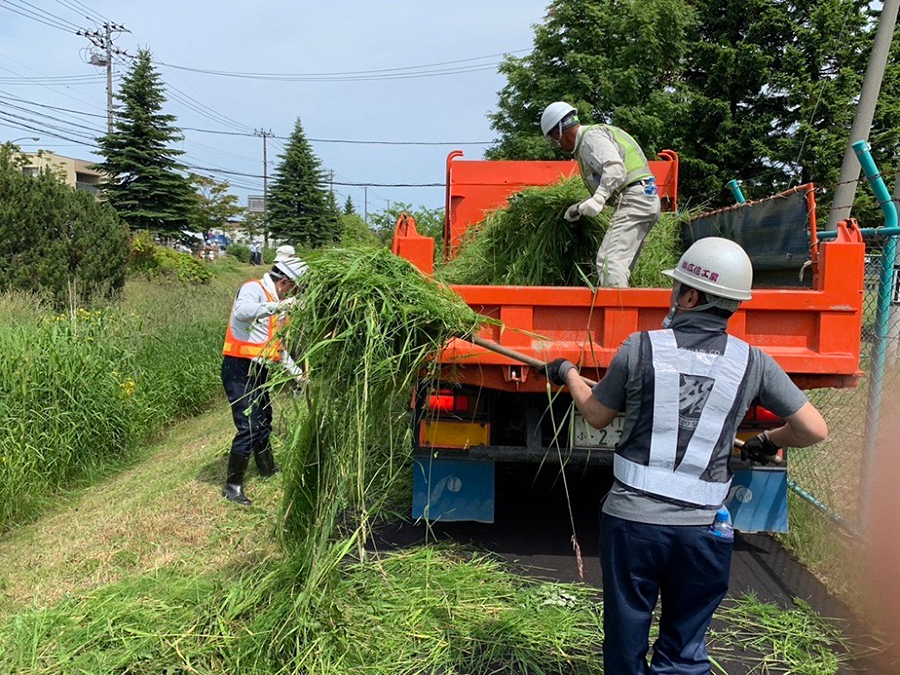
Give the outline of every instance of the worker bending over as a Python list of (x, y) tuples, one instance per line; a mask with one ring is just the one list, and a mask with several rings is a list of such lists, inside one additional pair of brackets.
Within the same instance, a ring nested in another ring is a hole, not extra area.
[(231, 446), (226, 481), (222, 494), (229, 500), (248, 507), (252, 503), (243, 492), (244, 475), (252, 452), (261, 477), (269, 477), (278, 471), (271, 449), (272, 413), (268, 391), (265, 387), (272, 363), (280, 363), (292, 376), (299, 377), (302, 373), (276, 336), (281, 318), (296, 301), (295, 293), (307, 267), (298, 257), (281, 260), (259, 280), (248, 281), (240, 289), (233, 304), (225, 339), (221, 375), (237, 431)]
[[(784, 425), (746, 441), (741, 457), (765, 463), (786, 446), (805, 447), (826, 439), (826, 421), (769, 355), (726, 333), (728, 320), (742, 302), (751, 298), (752, 264), (742, 248), (730, 240), (712, 237), (695, 242), (667, 274), (675, 280), (665, 329), (631, 334), (618, 350), (604, 378), (592, 390), (582, 380), (575, 365), (561, 358), (545, 366), (545, 373), (553, 383), (567, 385), (579, 410), (590, 425), (601, 430), (622, 410), (625, 416), (623, 432), (614, 457), (614, 484), (602, 508), (600, 551), (604, 596), (604, 672), (617, 675), (658, 674), (704, 675), (711, 672), (704, 638), (712, 616), (728, 589), (733, 542), (715, 535), (710, 527), (728, 495), (732, 477), (730, 461), (737, 428), (751, 404), (760, 404), (786, 421)], [(649, 669), (646, 662), (652, 613), (659, 599), (661, 603), (659, 632)]]
[(543, 134), (567, 153), (573, 153), (591, 197), (569, 207), (565, 214), (566, 221), (574, 222), (582, 216), (597, 217), (614, 196), (619, 196), (618, 203), (597, 255), (596, 262), (599, 274), (599, 285), (605, 287), (628, 287), (629, 279), (644, 240), (650, 230), (659, 220), (661, 207), (654, 178), (642, 149), (628, 133), (612, 125), (580, 125), (575, 108), (566, 102), (554, 102), (545, 109), (541, 117), (541, 127)]

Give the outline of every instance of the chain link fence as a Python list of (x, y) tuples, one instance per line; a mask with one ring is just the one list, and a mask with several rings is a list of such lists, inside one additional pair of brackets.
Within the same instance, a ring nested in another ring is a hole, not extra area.
[(900, 385), (900, 298), (896, 298), (895, 275), (889, 280), (882, 280), (882, 261), (890, 247), (887, 241), (868, 240), (865, 262), (864, 306), (862, 325), (860, 363), (861, 378), (858, 387), (850, 389), (822, 389), (809, 392), (810, 400), (822, 413), (828, 423), (830, 433), (827, 442), (805, 449), (792, 451), (788, 468), (791, 488), (834, 520), (850, 533), (858, 534), (865, 526), (869, 488), (874, 473), (878, 422), (890, 416), (900, 415), (900, 405), (888, 394)]

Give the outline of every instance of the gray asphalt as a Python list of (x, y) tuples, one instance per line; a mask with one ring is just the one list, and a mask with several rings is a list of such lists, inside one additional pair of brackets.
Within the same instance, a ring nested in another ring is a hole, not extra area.
[[(510, 466), (498, 464), (495, 520), (494, 524), (462, 523), (434, 524), (428, 531), (423, 524), (407, 523), (380, 528), (374, 544), (380, 548), (395, 548), (421, 543), (428, 537), (454, 541), (474, 549), (493, 552), (526, 574), (567, 582), (579, 581), (578, 568), (571, 541), (573, 529), (568, 507), (571, 503), (575, 531), (583, 559), (585, 584), (601, 587), (601, 576), (598, 556), (599, 512), (602, 499), (612, 481), (609, 468), (572, 469), (567, 472), (569, 495), (568, 500), (556, 467), (546, 466), (538, 472), (536, 465)], [(828, 592), (827, 588), (772, 537), (765, 535), (738, 535), (736, 539), (729, 594), (735, 598), (752, 591), (761, 600), (786, 608), (793, 606), (793, 598), (801, 598), (822, 615), (845, 622), (845, 634), (866, 647), (873, 646), (867, 631), (846, 607)], [(900, 662), (888, 663), (886, 655), (859, 657), (851, 655), (851, 661), (839, 672), (846, 673), (860, 672), (882, 675), (900, 673)], [(739, 659), (725, 665), (731, 675), (751, 672)]]

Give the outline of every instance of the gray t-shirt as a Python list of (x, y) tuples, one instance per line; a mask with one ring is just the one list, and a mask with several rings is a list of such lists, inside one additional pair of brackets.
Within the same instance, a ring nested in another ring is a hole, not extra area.
[[(795, 414), (808, 400), (806, 396), (771, 357), (758, 348), (751, 347), (747, 375), (735, 411), (742, 418), (751, 405), (757, 403), (782, 418)], [(593, 389), (593, 396), (609, 409), (625, 412), (622, 440), (627, 440), (640, 412), (642, 380), (642, 366), (640, 356), (640, 333), (635, 333), (625, 340), (615, 355), (605, 376)], [(627, 489), (616, 481), (605, 502), (602, 513), (628, 520), (658, 525), (704, 525), (713, 523), (715, 510), (675, 504)], [(670, 327), (673, 331), (679, 348), (704, 352), (723, 353), (727, 339), (726, 331), (727, 319), (704, 313), (683, 312), (676, 315)]]

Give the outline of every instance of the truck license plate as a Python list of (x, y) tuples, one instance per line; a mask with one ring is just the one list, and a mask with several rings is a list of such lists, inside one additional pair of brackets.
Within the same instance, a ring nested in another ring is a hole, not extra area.
[(608, 426), (601, 430), (594, 429), (586, 422), (581, 414), (575, 413), (573, 421), (574, 431), (573, 446), (577, 448), (615, 448), (621, 437), (624, 425), (624, 415), (617, 415)]

